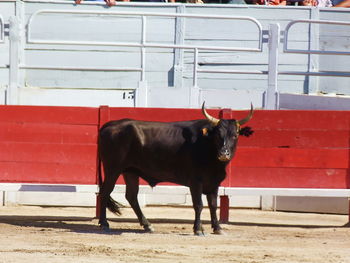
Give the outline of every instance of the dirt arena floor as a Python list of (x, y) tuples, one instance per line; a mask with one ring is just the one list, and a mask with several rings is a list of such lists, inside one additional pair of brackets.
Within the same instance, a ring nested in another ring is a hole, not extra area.
[(191, 208), (157, 207), (150, 207), (144, 208), (144, 212), (153, 224), (156, 230), (154, 234), (143, 233), (130, 208), (123, 208), (123, 216), (119, 217), (109, 214), (112, 231), (104, 234), (97, 226), (97, 220), (93, 219), (95, 209), (89, 208), (51, 208), (21, 206), (17, 207), (0, 207), (0, 263), (21, 263), (60, 262), (58, 263), (99, 262), (150, 262), (154, 263), (171, 262), (185, 263), (226, 262), (236, 263), (285, 262), (350, 263), (350, 228), (342, 227), (347, 221), (347, 216), (335, 215), (271, 212), (266, 212), (255, 210), (230, 210), (230, 223), (223, 225), (226, 234), (221, 236), (211, 234), (207, 209), (203, 212), (204, 226), (207, 234), (203, 237), (197, 237), (192, 234), (193, 212)]

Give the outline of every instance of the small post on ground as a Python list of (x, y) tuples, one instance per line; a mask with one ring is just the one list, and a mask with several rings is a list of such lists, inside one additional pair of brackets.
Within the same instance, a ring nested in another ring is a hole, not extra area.
[(220, 222), (223, 223), (228, 223), (229, 219), (229, 197), (226, 195), (222, 195), (224, 196), (220, 196)]
[(344, 226), (350, 227), (350, 196), (348, 199), (348, 207), (349, 205), (348, 210), (348, 223)]

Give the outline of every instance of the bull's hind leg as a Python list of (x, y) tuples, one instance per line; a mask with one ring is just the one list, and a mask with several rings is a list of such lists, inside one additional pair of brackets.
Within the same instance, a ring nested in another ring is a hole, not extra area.
[(137, 197), (139, 189), (139, 176), (136, 175), (132, 173), (125, 173), (124, 176), (125, 181), (126, 185), (126, 192), (125, 196), (134, 211), (137, 216), (141, 226), (143, 227), (146, 232), (152, 232), (155, 230), (154, 229), (144, 215), (139, 205), (138, 199)]
[(114, 188), (116, 181), (119, 176), (119, 173), (114, 173), (105, 168), (105, 179), (100, 190), (100, 191), (99, 195), (101, 199), (100, 208), (99, 224), (102, 229), (108, 231), (109, 229), (109, 224), (106, 217), (106, 209), (108, 206), (108, 202), (112, 202), (110, 201), (112, 200), (110, 196)]

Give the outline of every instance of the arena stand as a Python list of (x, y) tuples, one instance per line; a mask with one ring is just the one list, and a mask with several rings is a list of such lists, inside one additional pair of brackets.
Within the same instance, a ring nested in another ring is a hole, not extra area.
[[(228, 167), (228, 176), (220, 189), (220, 217), (223, 222), (228, 222), (229, 201), (232, 196), (239, 195), (307, 196), (342, 197), (350, 198), (350, 111), (281, 111), (257, 110), (249, 124), (256, 131), (251, 138), (241, 137), (235, 158)], [(102, 106), (98, 108), (78, 107), (12, 106), (0, 106), (0, 191), (35, 191), (42, 186), (47, 186), (48, 196), (50, 191), (98, 192), (96, 173), (97, 155), (97, 136), (99, 127), (109, 120), (124, 118), (131, 118), (154, 121), (173, 121), (203, 118), (200, 109), (117, 108)], [(246, 115), (246, 111), (219, 110), (209, 110), (210, 114), (223, 118), (240, 118)], [(168, 188), (178, 188), (184, 195), (187, 190), (180, 186), (162, 183), (158, 193), (169, 194)], [(145, 186), (144, 191), (150, 191), (144, 182), (140, 183)], [(123, 185), (122, 177), (116, 184)]]

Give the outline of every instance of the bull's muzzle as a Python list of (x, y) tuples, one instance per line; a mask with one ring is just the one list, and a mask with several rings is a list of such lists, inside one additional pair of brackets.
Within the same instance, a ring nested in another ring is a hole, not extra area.
[(226, 150), (221, 151), (218, 156), (218, 159), (223, 162), (226, 162), (231, 160), (232, 156), (232, 155), (229, 150), (225, 149)]

